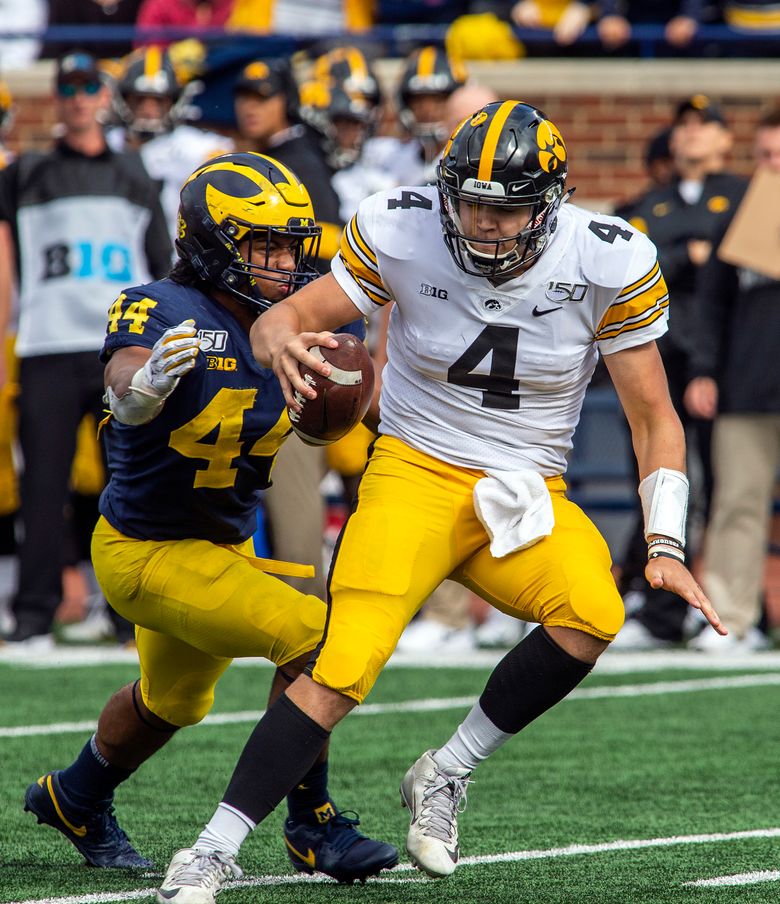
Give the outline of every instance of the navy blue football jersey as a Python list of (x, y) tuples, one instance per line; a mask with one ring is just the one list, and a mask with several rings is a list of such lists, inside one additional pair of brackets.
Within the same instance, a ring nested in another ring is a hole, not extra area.
[[(123, 292), (111, 307), (101, 360), (107, 361), (113, 352), (128, 345), (151, 348), (165, 331), (187, 319), (194, 319), (202, 344), (193, 370), (184, 375), (156, 418), (144, 425), (128, 426), (112, 418), (104, 430), (110, 479), (100, 498), (100, 511), (118, 531), (133, 538), (156, 540), (195, 538), (220, 543), (239, 543), (250, 537), (256, 529), (256, 513), (261, 491), (270, 485), (270, 472), (275, 455), (291, 429), (281, 388), (272, 370), (261, 367), (253, 357), (248, 335), (231, 313), (197, 289), (166, 279)], [(343, 329), (363, 338), (366, 328), (361, 320)]]

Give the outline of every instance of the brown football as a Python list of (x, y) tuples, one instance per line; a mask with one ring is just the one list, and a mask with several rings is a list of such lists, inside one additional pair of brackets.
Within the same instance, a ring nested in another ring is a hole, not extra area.
[(314, 346), (308, 351), (332, 366), (330, 377), (325, 377), (303, 364), (299, 363), (299, 371), (304, 380), (316, 390), (317, 396), (313, 400), (298, 395), (296, 399), (301, 405), (300, 413), (287, 409), (294, 432), (305, 442), (311, 445), (326, 445), (342, 437), (361, 421), (365, 415), (372, 397), (374, 385), (374, 371), (372, 361), (364, 343), (351, 334), (337, 334), (336, 338), (339, 344), (337, 348)]

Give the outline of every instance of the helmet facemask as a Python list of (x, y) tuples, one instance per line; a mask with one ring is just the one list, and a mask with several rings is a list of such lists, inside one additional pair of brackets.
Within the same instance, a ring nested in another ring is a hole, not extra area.
[(318, 257), (321, 227), (315, 225), (313, 206), (308, 192), (292, 171), (271, 158), (255, 153), (235, 153), (213, 158), (193, 173), (182, 188), (176, 248), (180, 258), (187, 262), (200, 280), (227, 293), (256, 312), (261, 312), (307, 283), (317, 275), (312, 262)]
[[(318, 255), (321, 232), (321, 227), (290, 222), (287, 227), (266, 226), (256, 226), (240, 221), (228, 220), (217, 230), (231, 253), (231, 261), (214, 283), (235, 298), (260, 312), (268, 309), (275, 302), (266, 298), (262, 290), (262, 281), (268, 281), (282, 285), (285, 290), (281, 297), (285, 297), (308, 283), (319, 275), (313, 265)], [(292, 270), (271, 265), (272, 258), (278, 251), (278, 241), (288, 247), (294, 262)], [(242, 254), (240, 245), (246, 242), (248, 248), (246, 256)]]
[[(193, 98), (202, 88), (202, 83), (193, 81), (184, 86), (180, 84), (170, 61), (165, 57), (159, 61), (159, 68), (147, 73), (144, 67), (144, 58), (133, 62), (118, 83), (114, 92), (113, 101), (114, 112), (130, 134), (144, 142), (170, 132), (193, 114)], [(168, 101), (168, 105), (159, 116), (138, 116), (132, 99), (150, 97)]]
[[(510, 199), (484, 196), (478, 193), (456, 188), (446, 183), (440, 176), (438, 181), (444, 239), (456, 264), (466, 273), (489, 278), (505, 278), (535, 261), (543, 252), (556, 225), (557, 213), (562, 197), (562, 186), (558, 184), (550, 186), (540, 195), (535, 193), (515, 196)], [(479, 221), (481, 210), (486, 207), (507, 211), (528, 211), (526, 224), (516, 233), (503, 235), (494, 239), (477, 237), (476, 225)]]
[[(257, 226), (237, 220), (228, 220), (216, 229), (230, 258), (228, 265), (212, 276), (214, 284), (227, 292), (234, 298), (260, 312), (268, 309), (278, 299), (270, 300), (263, 294), (262, 281), (269, 281), (284, 286), (285, 290), (281, 297), (285, 297), (305, 285), (319, 275), (313, 264), (318, 255), (322, 227), (290, 222), (287, 227), (269, 226)], [(272, 258), (278, 251), (277, 244), (281, 239), (281, 244), (288, 245), (294, 262), (293, 270), (271, 265)], [(242, 254), (241, 246), (247, 242), (247, 255)]]

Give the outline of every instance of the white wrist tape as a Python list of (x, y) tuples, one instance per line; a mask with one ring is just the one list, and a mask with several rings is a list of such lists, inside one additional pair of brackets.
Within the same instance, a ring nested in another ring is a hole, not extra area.
[(151, 421), (160, 411), (167, 395), (161, 395), (153, 390), (142, 366), (133, 376), (127, 391), (122, 397), (118, 397), (110, 386), (106, 389), (105, 398), (114, 417), (120, 422), (130, 425), (139, 425)]
[(660, 535), (672, 538), (685, 545), (685, 538), (689, 485), (686, 475), (678, 471), (664, 468), (660, 468), (643, 479), (638, 488), (643, 510), (646, 540), (650, 535)]

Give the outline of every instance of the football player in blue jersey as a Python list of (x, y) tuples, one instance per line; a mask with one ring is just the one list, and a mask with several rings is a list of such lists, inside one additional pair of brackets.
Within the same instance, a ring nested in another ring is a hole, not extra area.
[[(311, 280), (320, 234), (307, 189), (288, 168), (261, 154), (245, 153), (217, 157), (195, 171), (182, 188), (176, 246), (180, 258), (166, 279), (123, 292), (110, 308), (104, 348), (106, 395), (111, 414), (103, 428), (111, 476), (100, 502), (101, 517), (94, 532), (92, 552), (96, 575), (111, 605), (135, 624), (141, 678), (117, 691), (103, 708), (96, 732), (67, 769), (48, 772), (27, 788), (24, 808), (63, 834), (94, 867), (150, 867), (117, 823), (112, 806), (115, 789), (184, 726), (201, 722), (213, 703), (215, 683), (235, 657), (265, 657), (277, 665), (270, 697), (274, 701), (306, 665), (324, 630), (326, 607), (320, 599), (294, 590), (271, 574), (314, 573), (312, 568), (254, 558), (252, 543), (261, 491), (269, 485), (274, 456), (291, 429), (281, 385), (273, 372), (254, 362), (248, 333), (258, 314)], [(283, 836), (294, 867), (305, 872), (321, 871), (342, 882), (361, 880), (397, 863), (397, 849), (357, 832), (358, 818), (341, 813), (327, 792), (327, 745), (323, 732), (316, 763), (291, 794)], [(230, 832), (213, 823), (192, 848), (179, 852), (177, 863), (182, 872), (205, 858), (215, 876), (240, 875)], [(227, 828), (237, 821), (249, 832), (254, 826), (254, 801), (236, 785), (232, 803), (221, 810)], [(207, 889), (191, 887), (176, 896), (179, 903), (212, 900)], [(362, 335), (362, 320), (344, 329)]]

